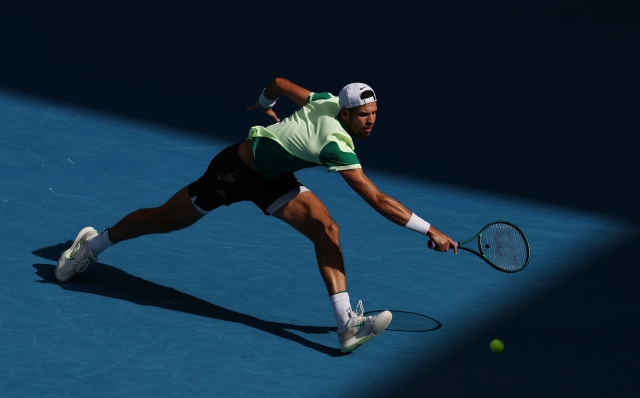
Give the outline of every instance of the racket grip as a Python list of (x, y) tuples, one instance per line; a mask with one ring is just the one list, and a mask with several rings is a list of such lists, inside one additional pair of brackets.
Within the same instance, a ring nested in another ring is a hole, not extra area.
[[(434, 249), (435, 251), (436, 246), (434, 241), (430, 240), (429, 240), (427, 244), (427, 245), (429, 249)], [(455, 244), (458, 249), (459, 246), (459, 242), (455, 241)]]

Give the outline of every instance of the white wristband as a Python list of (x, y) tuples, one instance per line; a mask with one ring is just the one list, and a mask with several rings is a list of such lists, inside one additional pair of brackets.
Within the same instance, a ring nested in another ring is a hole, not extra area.
[(275, 104), (277, 100), (278, 99), (269, 99), (264, 96), (264, 88), (259, 97), (259, 104), (264, 108), (268, 109), (272, 108)]
[(429, 230), (431, 225), (426, 221), (421, 218), (414, 213), (413, 212), (411, 217), (405, 226), (407, 228), (423, 235), (426, 235)]

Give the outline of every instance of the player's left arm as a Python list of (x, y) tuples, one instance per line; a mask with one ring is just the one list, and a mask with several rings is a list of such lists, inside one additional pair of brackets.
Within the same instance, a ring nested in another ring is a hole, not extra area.
[(308, 103), (308, 99), (311, 92), (307, 89), (300, 86), (282, 77), (278, 77), (273, 80), (265, 89), (263, 93), (266, 98), (276, 100), (281, 97), (284, 96), (290, 99), (301, 107), (305, 106)]
[[(276, 114), (272, 108), (276, 100), (284, 96), (290, 99), (301, 107), (305, 106), (308, 102), (311, 91), (296, 84), (284, 78), (278, 77), (273, 80), (264, 90), (261, 95), (261, 99), (247, 110), (261, 109), (264, 113), (273, 118), (276, 122), (280, 121)], [(261, 100), (271, 102), (271, 106), (264, 106), (265, 104), (261, 104)]]
[[(361, 168), (360, 168), (339, 171), (340, 173), (350, 187), (364, 199), (369, 205), (386, 218), (398, 225), (403, 226), (407, 226), (407, 224), (414, 214), (397, 200), (381, 192), (365, 174)], [(431, 225), (426, 233), (436, 244), (437, 250), (442, 251), (448, 251), (451, 246), (457, 254), (457, 247), (452, 239), (439, 231)]]

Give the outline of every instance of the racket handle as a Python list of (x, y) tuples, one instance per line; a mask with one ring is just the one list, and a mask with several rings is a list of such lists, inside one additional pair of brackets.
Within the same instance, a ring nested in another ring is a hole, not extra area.
[[(428, 248), (433, 249), (435, 250), (436, 246), (434, 241), (430, 240), (429, 240), (427, 244)], [(458, 249), (459, 247), (459, 242), (455, 241), (455, 244)]]

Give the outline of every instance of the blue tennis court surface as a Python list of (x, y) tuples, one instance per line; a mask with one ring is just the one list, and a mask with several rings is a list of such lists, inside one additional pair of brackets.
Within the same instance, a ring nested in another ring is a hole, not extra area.
[[(498, 371), (550, 366), (546, 359), (564, 358), (554, 345), (541, 345), (534, 334), (521, 334), (496, 326), (512, 316), (527, 317), (520, 312), (570, 279), (601, 254), (590, 249), (595, 235), (601, 247), (617, 247), (634, 229), (630, 224), (616, 217), (409, 178), (364, 167), (369, 177), (383, 190), (458, 240), (473, 236), (484, 224), (497, 219), (511, 220), (525, 231), (533, 248), (530, 266), (519, 274), (501, 274), (468, 253), (442, 254), (426, 250), (426, 240), (381, 218), (348, 188), (340, 176), (318, 168), (299, 172), (297, 177), (323, 200), (340, 227), (352, 306), (362, 299), (366, 311), (393, 310), (395, 316), (389, 330), (351, 355), (340, 355), (333, 316), (310, 242), (275, 218), (266, 217), (250, 202), (216, 210), (190, 229), (167, 235), (148, 236), (116, 245), (68, 283), (58, 284), (54, 277), (54, 263), (82, 227), (90, 225), (102, 231), (136, 208), (158, 206), (204, 171), (212, 156), (231, 142), (95, 112), (77, 106), (43, 101), (5, 91), (0, 92), (1, 185), (3, 278), (0, 287), (0, 368), (2, 397), (131, 396), (309, 397), (358, 396), (364, 390), (380, 393), (376, 386), (392, 389), (418, 366), (436, 369), (453, 353), (470, 349), (478, 359), (469, 365), (489, 383)], [(506, 348), (499, 358), (488, 350), (492, 338), (503, 338)], [(535, 383), (498, 372), (501, 383)], [(242, 140), (247, 132), (239, 127), (237, 137)], [(434, 395), (446, 396), (440, 384)]]

